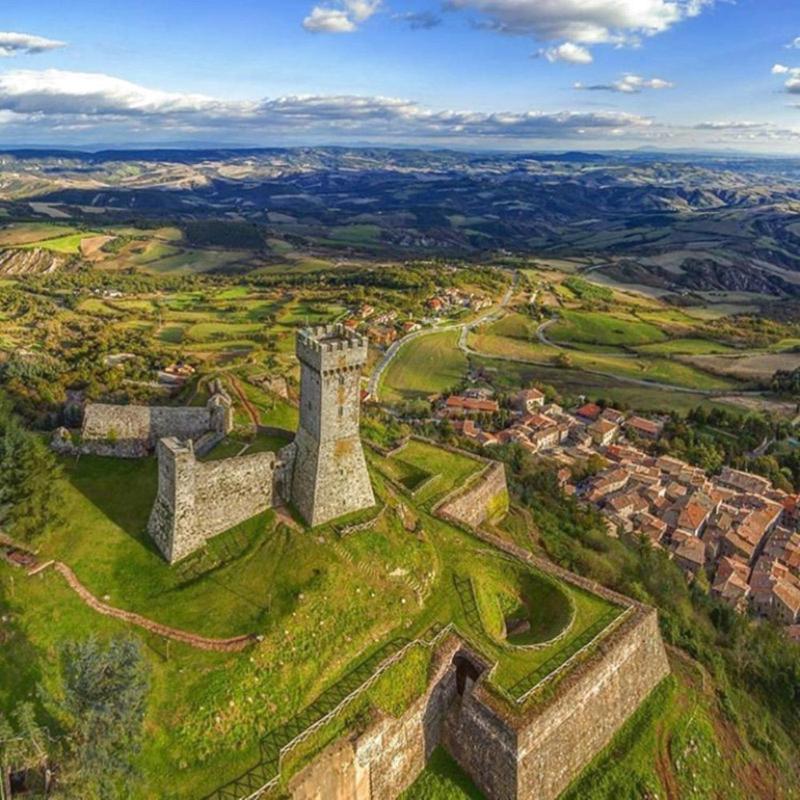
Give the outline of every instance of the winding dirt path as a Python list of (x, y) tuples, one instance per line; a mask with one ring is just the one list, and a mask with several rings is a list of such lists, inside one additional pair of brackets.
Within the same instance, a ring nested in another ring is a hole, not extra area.
[(258, 409), (247, 396), (237, 378), (232, 375), (228, 375), (227, 377), (234, 391), (242, 404), (245, 411), (252, 423), (256, 432), (260, 429), (261, 423), (261, 417)]
[(161, 624), (135, 613), (114, 607), (100, 600), (82, 584), (72, 569), (64, 563), (52, 560), (43, 562), (33, 553), (0, 533), (0, 557), (13, 566), (24, 569), (29, 578), (39, 574), (50, 568), (62, 575), (70, 587), (88, 607), (100, 614), (134, 625), (162, 637), (185, 644), (198, 650), (221, 652), (240, 652), (260, 639), (255, 633), (223, 639), (202, 636)]
[(136, 626), (158, 635), (190, 646), (201, 650), (221, 652), (239, 652), (258, 640), (258, 636), (251, 634), (225, 639), (218, 639), (201, 636), (157, 623), (138, 614), (120, 609), (100, 601), (81, 583), (71, 568), (61, 562), (53, 562), (52, 567), (64, 577), (69, 585), (86, 605), (102, 615), (114, 618)]

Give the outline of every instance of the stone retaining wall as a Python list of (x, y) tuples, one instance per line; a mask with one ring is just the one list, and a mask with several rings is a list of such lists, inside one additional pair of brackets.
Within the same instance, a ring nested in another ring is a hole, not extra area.
[(504, 464), (494, 461), (475, 479), (436, 506), (433, 512), (444, 518), (457, 522), (473, 530), (477, 529), (486, 522), (508, 509), (509, 498)]

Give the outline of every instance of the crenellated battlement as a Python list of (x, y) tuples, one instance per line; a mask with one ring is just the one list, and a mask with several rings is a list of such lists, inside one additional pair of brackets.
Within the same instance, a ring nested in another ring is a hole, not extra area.
[(296, 343), (296, 354), (299, 360), (319, 372), (326, 372), (359, 368), (366, 362), (368, 347), (367, 338), (346, 328), (342, 324), (308, 327), (299, 332)]

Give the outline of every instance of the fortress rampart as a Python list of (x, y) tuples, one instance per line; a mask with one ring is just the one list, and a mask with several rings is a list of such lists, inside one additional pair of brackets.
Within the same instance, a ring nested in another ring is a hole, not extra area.
[(519, 709), (512, 708), (485, 685), (488, 669), (456, 636), (449, 636), (436, 650), (427, 692), (397, 719), (382, 714), (365, 732), (333, 744), (295, 777), (290, 786), (291, 800), (392, 800), (409, 787), (422, 771), (433, 749), (440, 745), (449, 752), (489, 800), (555, 800), (606, 745), (669, 671), (655, 610), (634, 604), (630, 615), (564, 676), (545, 699), (534, 699)]
[(433, 511), (441, 517), (454, 521), (471, 529), (477, 529), (486, 522), (497, 518), (507, 511), (509, 500), (504, 464), (492, 462), (481, 472), (477, 478), (444, 499)]

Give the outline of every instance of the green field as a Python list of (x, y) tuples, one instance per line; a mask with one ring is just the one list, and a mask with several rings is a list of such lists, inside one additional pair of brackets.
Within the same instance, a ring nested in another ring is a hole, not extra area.
[(0, 227), (0, 247), (27, 245), (45, 240), (68, 236), (74, 232), (73, 226), (42, 222), (44, 223), (14, 223)]
[(728, 353), (736, 351), (731, 346), (705, 339), (689, 338), (680, 338), (662, 342), (635, 347), (637, 352), (653, 355), (696, 354), (707, 354)]
[(548, 338), (561, 343), (573, 342), (593, 345), (634, 346), (664, 341), (668, 338), (666, 333), (660, 328), (648, 322), (644, 322), (632, 315), (621, 315), (599, 312), (577, 311), (564, 309), (560, 313), (561, 319), (554, 325), (548, 328)]
[(39, 248), (66, 255), (77, 255), (80, 251), (81, 241), (86, 238), (94, 236), (103, 235), (96, 232), (79, 232), (36, 241), (22, 246), (22, 249), (30, 249)]
[(466, 375), (468, 367), (467, 358), (457, 347), (459, 330), (443, 332), (420, 336), (405, 344), (400, 350), (383, 375), (381, 383), (381, 395), (387, 402), (396, 402), (448, 391), (458, 384)]

